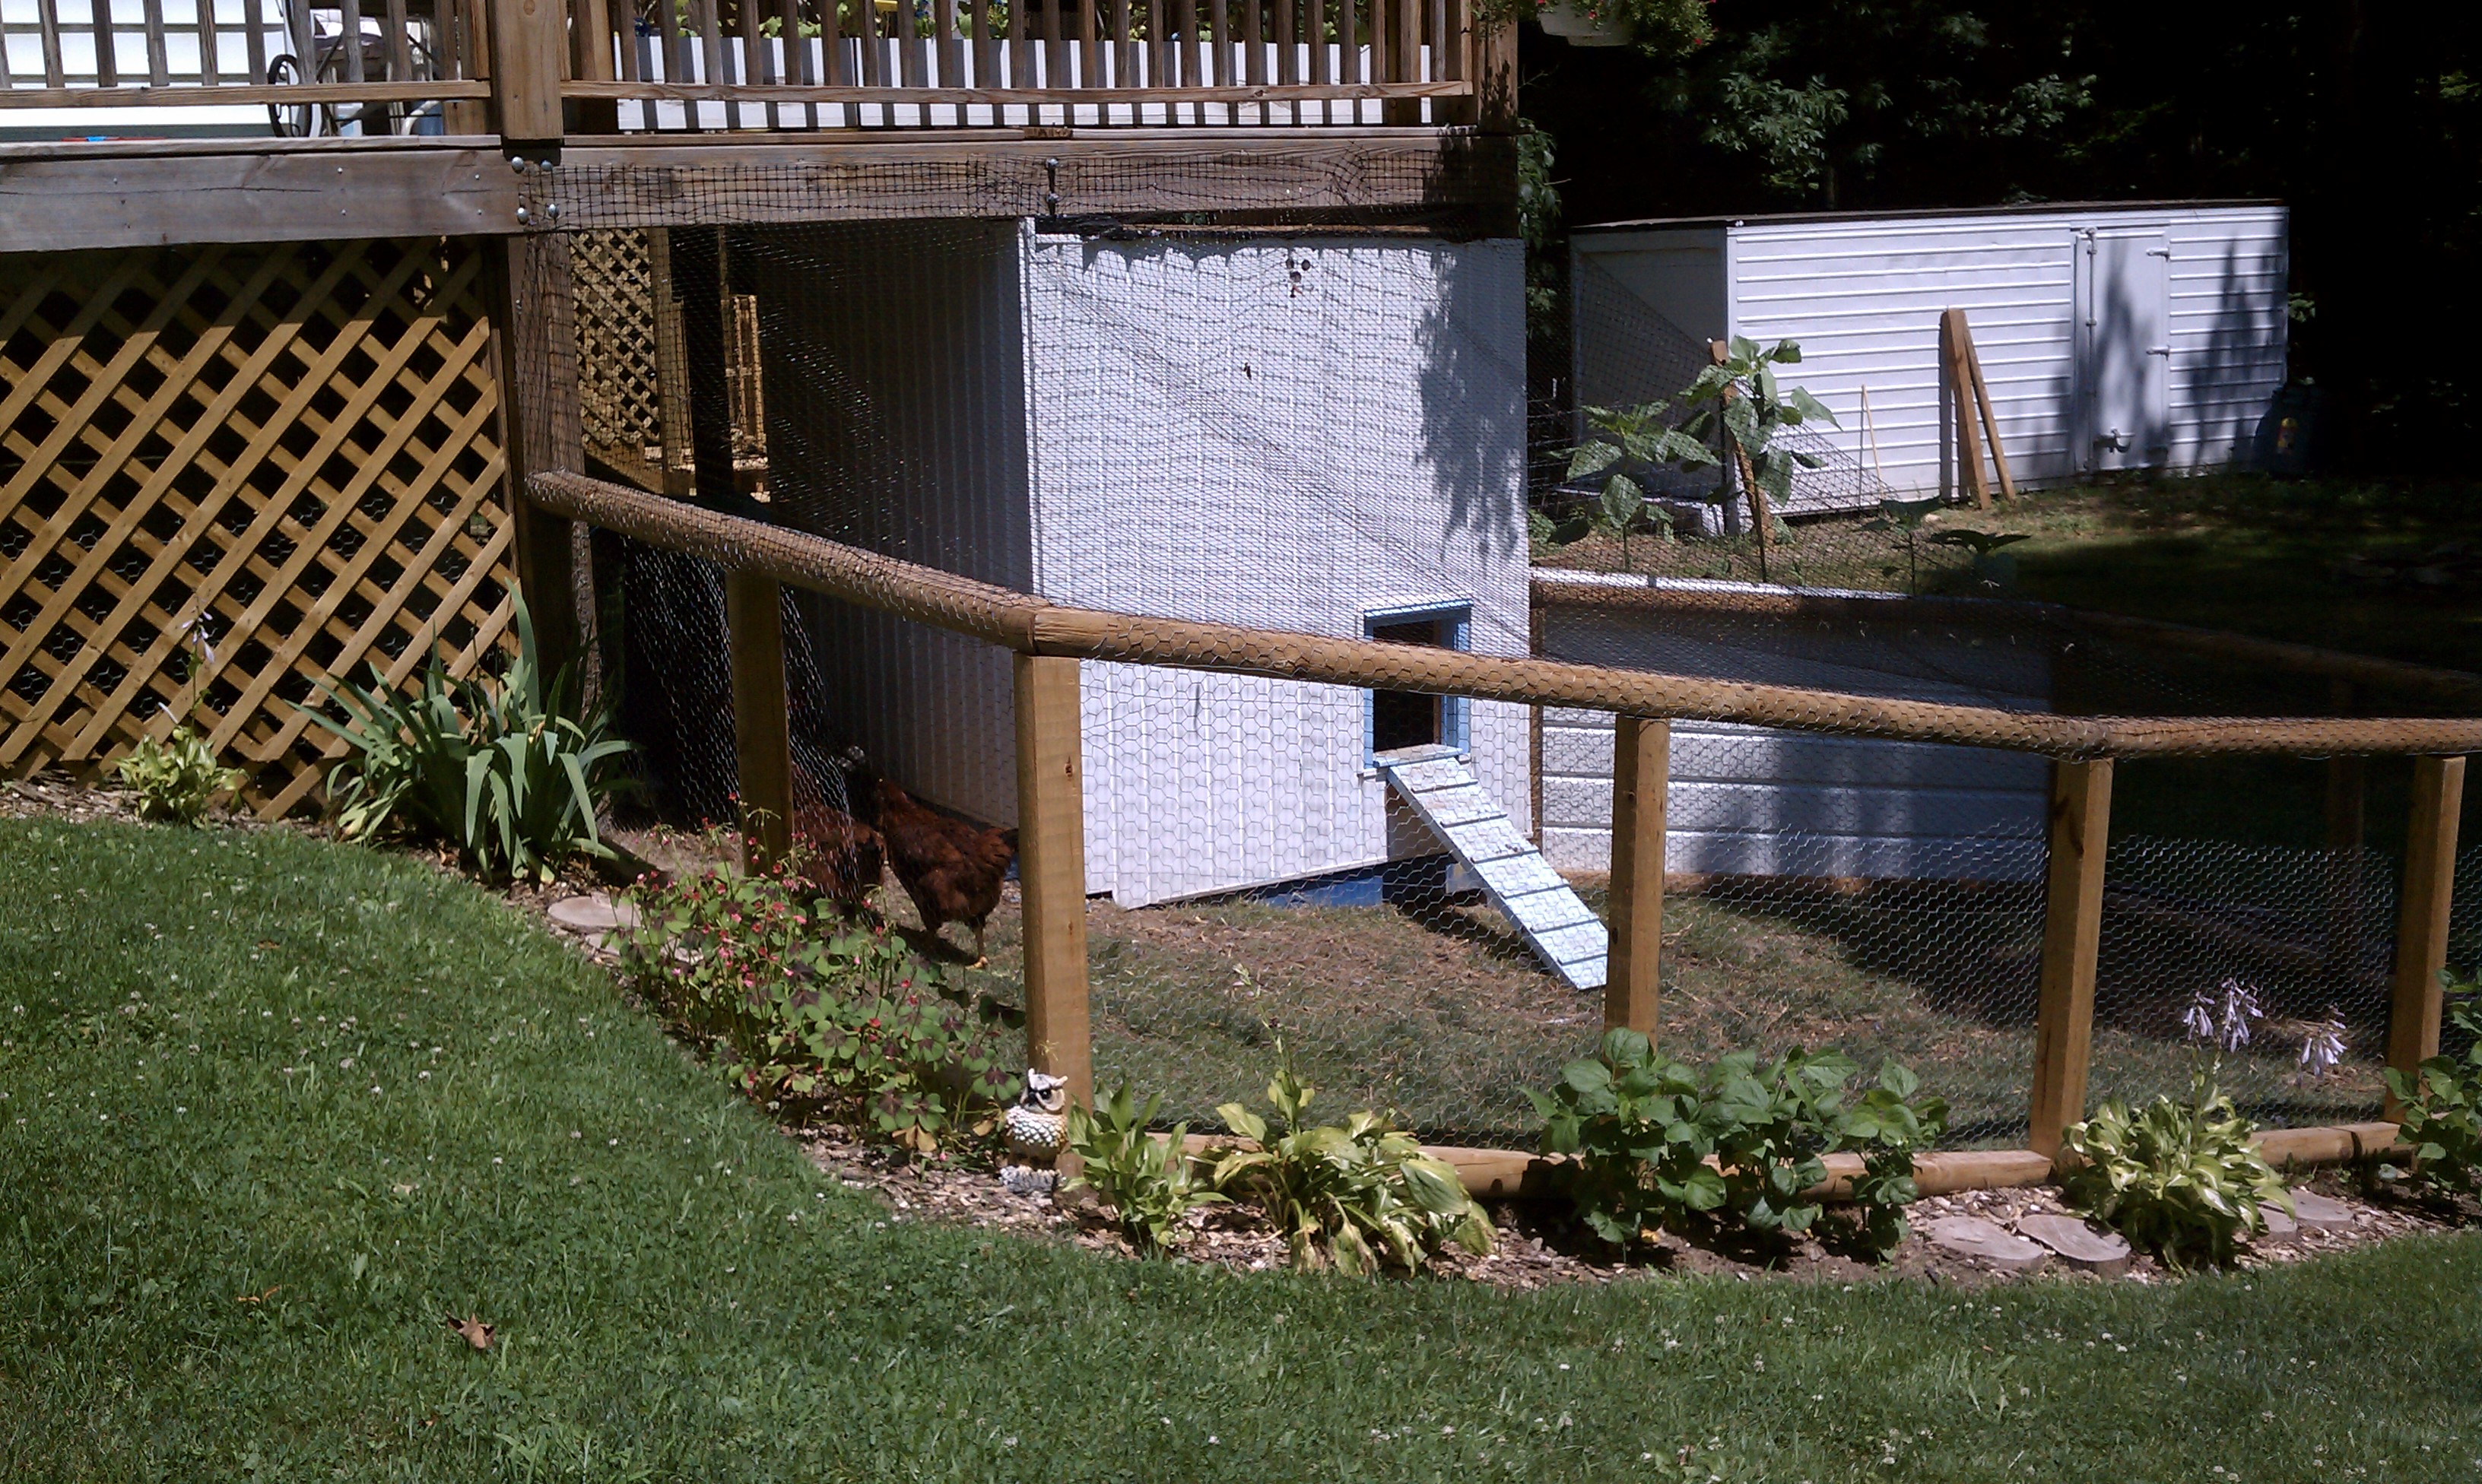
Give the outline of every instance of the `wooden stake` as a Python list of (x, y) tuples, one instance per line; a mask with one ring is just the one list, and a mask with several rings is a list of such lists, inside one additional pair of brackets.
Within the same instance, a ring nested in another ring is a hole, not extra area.
[[(2455, 869), (2455, 854), (2466, 763), (2465, 757), (2416, 757), (2390, 1024), (2388, 1065), (2412, 1077), (2423, 1060), (2438, 1054), (2443, 995), (2441, 975), (2445, 963)], [(2392, 1097), (2388, 1100), (2388, 1119), (2397, 1119), (2401, 1108)]]
[(1983, 466), (1976, 414), (1972, 405), (1971, 379), (1966, 359), (1969, 333), (1962, 310), (1943, 310), (1940, 322), (1941, 365), (1950, 392), (1959, 466), (1965, 482), (1972, 493), (1977, 509), (1991, 509), (1990, 488)]
[(2055, 762), (2051, 794), (2046, 915), (2040, 975), (2037, 1033), (2028, 1143), (2035, 1151), (2056, 1159), (2064, 1128), (2083, 1118), (2089, 1065), (2113, 765), (2106, 759)]
[(773, 580), (744, 572), (726, 572), (726, 615), (741, 825), (751, 847), (747, 867), (754, 871), (784, 860), (791, 847), (792, 776), (779, 587)]
[(1669, 722), (1622, 715), (1616, 718), (1615, 785), (1609, 897), (1609, 950), (1604, 1003), (1605, 1028), (1627, 1027), (1654, 1038), (1658, 1025), (1658, 977), (1662, 924), (1667, 816)]
[(1018, 654), (1015, 658), (1015, 676), (1023, 954), (1029, 1065), (1068, 1079), (1070, 1099), (1091, 1106), (1093, 1082), (1089, 1016), (1082, 769), (1082, 709), (1077, 660)]
[[(1759, 575), (1762, 581), (1768, 580), (1771, 552), (1771, 512), (1764, 493), (1757, 482), (1748, 454), (1727, 429), (1723, 434), (1724, 440), (1732, 453), (1749, 508), (1756, 540)], [(1717, 340), (1710, 343), (1710, 353), (1715, 364), (1722, 365), (1729, 358), (1727, 341)], [(1737, 388), (1728, 384), (1722, 401), (1729, 404), (1738, 396)]]
[(1995, 410), (1989, 393), (1970, 330), (1962, 311), (1957, 311), (1959, 331), (1964, 350), (1966, 365), (1983, 430), (1988, 439), (1991, 456), (1997, 477), (2001, 497), (2014, 501), (2017, 493), (1999, 430)]

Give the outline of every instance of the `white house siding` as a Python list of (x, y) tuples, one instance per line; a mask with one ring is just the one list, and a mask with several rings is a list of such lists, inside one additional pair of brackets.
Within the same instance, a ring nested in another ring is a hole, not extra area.
[[(2285, 372), (2285, 212), (2282, 207), (2169, 205), (1911, 216), (1844, 216), (1581, 230), (1571, 240), (1576, 252), (1699, 339), (1737, 334), (1762, 343), (1795, 339), (1805, 358), (1789, 378), (1827, 404), (1838, 422), (1825, 436), (1897, 494), (1940, 491), (1953, 483), (1949, 417), (1938, 361), (1938, 318), (1948, 307), (1966, 310), (2014, 476), (2026, 484), (2068, 480), (2092, 464), (2082, 443), (2075, 342), (2079, 232), (2158, 229), (2169, 245), (2169, 447), (2144, 460), (2181, 468), (2217, 465), (2240, 456)], [(1577, 325), (1580, 401), (1596, 400), (1583, 369), (1624, 360), (1625, 348), (1597, 351), (1594, 323)]]
[[(1017, 244), (1014, 222), (823, 224), (778, 235), (759, 252), (760, 329), (773, 500), (788, 523), (877, 551), (1023, 590), (1032, 581)], [(852, 606), (806, 599), (815, 654), (835, 714), (886, 774), (924, 799), (985, 820), (1016, 820), (1011, 655), (997, 647)]]
[[(1474, 651), (1521, 656), (1528, 648), (1522, 473), (1522, 254), (1518, 244), (1352, 239), (1098, 243), (1028, 234), (1023, 247), (1037, 589), (1079, 606), (1360, 638), (1367, 612), (1433, 603), (1469, 603)], [(1438, 846), (1389, 827), (1385, 783), (1364, 768), (1364, 700), (1357, 689), (1092, 664), (1086, 681), (1090, 889), (1134, 904), (1350, 869)], [(1526, 713), (1518, 706), (1473, 704), (1468, 738), (1481, 777), (1522, 822), (1528, 795)]]
[[(1675, 872), (1888, 879), (2027, 879), (2040, 873), (2048, 768), (2042, 758), (1992, 750), (1684, 721), (1673, 727), (1666, 864)], [(2006, 642), (1889, 624), (1844, 628), (1698, 618), (1553, 603), (1540, 610), (1541, 652), (1547, 658), (1892, 697), (2031, 708), (2042, 703), (2049, 686), (2047, 657)], [(1614, 719), (1607, 714), (1548, 707), (1543, 716), (1541, 842), (1546, 860), (1566, 871), (1609, 869)]]

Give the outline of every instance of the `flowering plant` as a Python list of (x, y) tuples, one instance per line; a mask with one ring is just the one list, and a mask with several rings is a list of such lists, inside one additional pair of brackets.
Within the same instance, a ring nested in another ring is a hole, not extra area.
[(2442, 1054), (2424, 1059), (2416, 1078), (2391, 1068), (2386, 1074), (2390, 1092), (2402, 1106), (2401, 1138), (2414, 1152), (2408, 1166), (2383, 1166), (2383, 1175), (2411, 1182), (2432, 1194), (2482, 1196), (2482, 1009), (2474, 1002), (2482, 992), (2482, 977), (2457, 980), (2442, 970), (2442, 976), (2450, 997), (2447, 1020), (2469, 1043), (2462, 1059)]
[(960, 1133), (989, 1133), (990, 1110), (1015, 1097), (1019, 1086), (992, 1014), (951, 988), (937, 965), (914, 957), (896, 934), (876, 919), (846, 924), (832, 903), (802, 898), (798, 858), (748, 874), (710, 870), (666, 882), (649, 874), (626, 895), (635, 922), (616, 935), (624, 974), (707, 1047), (718, 1068), (745, 1092), (775, 1106), (845, 1111), (906, 1146), (928, 1154)]

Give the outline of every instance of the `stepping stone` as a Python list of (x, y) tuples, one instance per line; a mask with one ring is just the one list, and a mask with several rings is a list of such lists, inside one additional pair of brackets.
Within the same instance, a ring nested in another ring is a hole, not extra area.
[(598, 893), (561, 899), (551, 904), (546, 913), (555, 924), (584, 934), (603, 933), (623, 925), (635, 926), (637, 916), (634, 908), (614, 901), (607, 896)]
[(2050, 1254), (2041, 1245), (2011, 1233), (1992, 1221), (1977, 1216), (1946, 1216), (1929, 1222), (1924, 1234), (1933, 1244), (1951, 1255), (1985, 1263), (2006, 1273), (2031, 1272), (2046, 1263)]
[(2294, 1213), (2300, 1227), (2311, 1231), (2332, 1231), (2347, 1229), (2353, 1224), (2354, 1216), (2351, 1208), (2337, 1200), (2305, 1190), (2292, 1190), (2291, 1194), (2295, 1208)]
[(2073, 1267), (2108, 1276), (2120, 1276), (2128, 1270), (2132, 1254), (2128, 1242), (2117, 1234), (2076, 1217), (2055, 1214), (2030, 1214), (2017, 1220), (2017, 1233), (2044, 1245)]
[(2278, 1207), (2271, 1204), (2264, 1204), (2259, 1207), (2259, 1213), (2265, 1225), (2263, 1236), (2269, 1239), (2289, 1239), (2298, 1236), (2299, 1226), (2294, 1217)]

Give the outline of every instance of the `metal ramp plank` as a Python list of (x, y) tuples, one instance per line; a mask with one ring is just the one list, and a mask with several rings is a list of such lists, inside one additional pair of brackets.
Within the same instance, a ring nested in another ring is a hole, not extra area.
[(1518, 928), (1539, 957), (1563, 980), (1580, 991), (1602, 987), (1607, 975), (1608, 939), (1605, 927), (1585, 906), (1572, 888), (1545, 862), (1533, 845), (1518, 833), (1464, 757), (1445, 749), (1423, 749), (1382, 755), (1375, 761), (1394, 793), (1478, 879), (1495, 906)]

